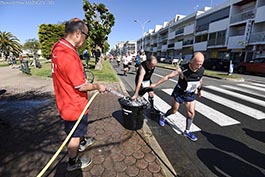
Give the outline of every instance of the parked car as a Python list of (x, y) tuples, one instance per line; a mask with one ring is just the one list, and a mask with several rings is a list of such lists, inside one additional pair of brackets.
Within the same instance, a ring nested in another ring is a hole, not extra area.
[(173, 59), (170, 57), (166, 57), (164, 61), (164, 63), (166, 63), (171, 64)]
[(237, 69), (238, 73), (244, 73), (248, 72), (255, 73), (265, 74), (265, 58), (257, 58), (253, 59), (248, 62), (243, 62), (238, 65)]
[(211, 58), (206, 58), (208, 59), (205, 59), (203, 66), (206, 69), (215, 70), (224, 71), (228, 71), (229, 67), (230, 61), (229, 59)]

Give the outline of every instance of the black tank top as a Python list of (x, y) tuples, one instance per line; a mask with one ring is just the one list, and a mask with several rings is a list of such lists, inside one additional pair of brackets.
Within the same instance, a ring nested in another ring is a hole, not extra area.
[[(145, 70), (145, 74), (143, 80), (143, 81), (147, 81), (150, 80), (152, 75), (154, 71), (154, 69), (148, 69), (147, 64), (148, 61), (145, 61), (141, 63), (141, 67)], [(140, 69), (138, 69), (135, 80), (136, 84), (137, 83), (139, 78), (140, 73)]]
[(186, 65), (182, 65), (181, 67), (182, 73), (183, 71), (184, 78), (181, 78), (179, 77), (178, 83), (175, 88), (175, 90), (191, 93), (194, 93), (199, 86), (200, 85), (199, 81), (200, 81), (204, 73), (204, 68), (202, 67), (198, 69), (198, 70), (194, 72), (190, 69), (189, 64), (184, 64)]

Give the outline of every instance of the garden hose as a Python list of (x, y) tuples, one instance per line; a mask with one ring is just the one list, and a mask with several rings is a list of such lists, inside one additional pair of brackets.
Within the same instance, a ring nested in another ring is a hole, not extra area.
[(81, 114), (76, 122), (74, 126), (62, 144), (57, 151), (50, 160), (41, 171), (37, 176), (37, 177), (41, 177), (46, 171), (54, 161), (60, 153), (65, 145), (66, 145), (69, 140), (76, 129), (82, 118), (88, 108), (92, 102), (99, 92), (97, 90), (92, 96), (91, 98), (83, 110)]

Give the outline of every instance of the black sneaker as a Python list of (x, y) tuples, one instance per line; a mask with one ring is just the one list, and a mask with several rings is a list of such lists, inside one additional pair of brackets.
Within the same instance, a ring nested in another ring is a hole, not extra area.
[(85, 139), (81, 141), (79, 147), (78, 151), (81, 152), (85, 151), (87, 148), (93, 144), (95, 140), (93, 139), (95, 138), (83, 138)]
[(78, 169), (82, 169), (87, 167), (91, 164), (92, 160), (89, 158), (77, 158), (76, 162), (75, 163), (71, 165), (68, 163), (67, 169), (65, 170), (69, 171), (73, 171)]

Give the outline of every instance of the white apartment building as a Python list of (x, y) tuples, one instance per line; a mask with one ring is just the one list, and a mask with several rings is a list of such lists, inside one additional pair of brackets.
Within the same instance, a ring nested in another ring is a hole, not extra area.
[(120, 42), (116, 44), (114, 49), (112, 49), (110, 53), (116, 56), (120, 55), (122, 56), (126, 54), (126, 53), (130, 53), (130, 55), (135, 56), (137, 55), (137, 45), (135, 41), (127, 41), (125, 42)]
[(186, 16), (177, 15), (174, 19), (161, 25), (156, 25), (155, 29), (150, 30), (142, 37), (137, 42), (138, 50), (143, 48), (146, 53), (152, 54), (158, 57), (165, 57), (176, 58), (174, 57), (190, 58), (193, 52), (199, 51), (204, 53), (207, 58), (230, 58), (236, 63), (249, 60), (256, 57), (265, 57), (265, 0), (229, 0), (219, 5), (212, 8), (206, 7), (191, 14)]

